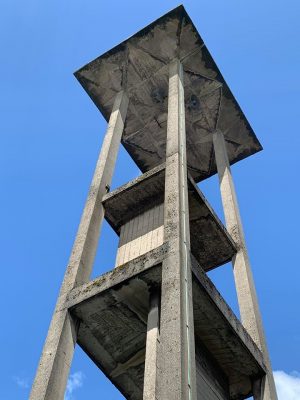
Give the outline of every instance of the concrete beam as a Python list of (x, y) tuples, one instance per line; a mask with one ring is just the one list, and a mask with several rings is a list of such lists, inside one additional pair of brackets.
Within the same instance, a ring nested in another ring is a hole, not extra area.
[(195, 355), (194, 340), (193, 312), (191, 288), (190, 246), (189, 229), (186, 148), (185, 118), (183, 80), (183, 69), (178, 59), (170, 63), (169, 74), (169, 89), (166, 158), (164, 215), (164, 240), (169, 242), (174, 249), (174, 254), (163, 261), (162, 270), (161, 318), (160, 329), (160, 349), (158, 363), (159, 372), (158, 383), (158, 399), (186, 400), (196, 399)]
[[(235, 242), (238, 250), (232, 261), (241, 319), (244, 326), (263, 354), (265, 363), (267, 367), (267, 375), (264, 384), (262, 400), (277, 400), (276, 390), (268, 351), (261, 317), (253, 278), (244, 235), (238, 204), (235, 189), (228, 158), (223, 132), (217, 131), (213, 135), (213, 143), (219, 178), (221, 194), (223, 206), (227, 229)], [(256, 399), (260, 400), (260, 396)]]
[(170, 252), (166, 243), (135, 259), (130, 261), (127, 263), (108, 272), (85, 284), (79, 286), (75, 288), (68, 294), (64, 307), (71, 308), (79, 304), (88, 300), (94, 296), (96, 296), (112, 288), (117, 285), (121, 284), (152, 268), (152, 267), (162, 263), (163, 261)]
[(128, 104), (128, 98), (124, 92), (119, 92), (116, 97), (106, 133), (88, 196), (63, 282), (43, 350), (29, 400), (63, 400), (66, 384), (76, 342), (76, 324), (70, 316), (68, 311), (63, 307), (67, 294), (75, 287), (88, 281), (90, 276), (99, 239), (100, 230), (104, 215), (104, 209), (101, 201), (106, 191), (106, 186), (110, 185), (115, 165), (124, 125)]
[(254, 380), (252, 384), (253, 396), (255, 400), (263, 400), (263, 393), (264, 383), (265, 377), (261, 379), (258, 379)]

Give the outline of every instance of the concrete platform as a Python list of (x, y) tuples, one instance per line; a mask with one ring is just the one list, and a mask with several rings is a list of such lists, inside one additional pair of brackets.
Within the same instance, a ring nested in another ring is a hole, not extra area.
[[(203, 269), (206, 271), (210, 270), (231, 260), (236, 251), (234, 243), (222, 223), (212, 209), (202, 193), (191, 178), (189, 180), (189, 203), (190, 221), (191, 251)], [(117, 234), (120, 234), (120, 228), (131, 219), (156, 206), (163, 203), (164, 195), (165, 168), (163, 164), (106, 195), (103, 200), (105, 211), (105, 217)]]
[(189, 171), (197, 182), (217, 173), (212, 142), (212, 134), (217, 128), (224, 132), (231, 164), (251, 155), (263, 149), (221, 74), (213, 59), (183, 6), (179, 6), (120, 44), (77, 71), (75, 76), (107, 120), (111, 112), (115, 96), (123, 88), (129, 96), (129, 108), (122, 143), (141, 170), (146, 172), (165, 161), (169, 63), (175, 58), (179, 58), (184, 68), (184, 81), (187, 139), (187, 156)]
[[(110, 379), (126, 398), (133, 400), (142, 399), (144, 366), (149, 290), (154, 287), (160, 287), (161, 281), (161, 260), (168, 255), (169, 247), (165, 244), (159, 248), (152, 251), (148, 254), (130, 262), (86, 284), (72, 290), (68, 297), (67, 305), (80, 322), (78, 337), (78, 343), (94, 362)], [(231, 399), (245, 398), (251, 394), (251, 379), (263, 376), (265, 368), (262, 359), (262, 355), (252, 340), (199, 265), (194, 259), (192, 263), (193, 275), (193, 288), (196, 350), (199, 356), (199, 349), (207, 349), (213, 361), (222, 372), (228, 381)]]

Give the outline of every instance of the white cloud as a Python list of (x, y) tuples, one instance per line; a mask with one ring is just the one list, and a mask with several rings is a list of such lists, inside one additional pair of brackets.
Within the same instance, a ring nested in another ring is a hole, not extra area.
[(72, 393), (73, 395), (74, 390), (78, 389), (78, 388), (82, 387), (83, 383), (84, 375), (81, 371), (80, 371), (70, 374), (67, 384), (66, 393), (65, 391), (65, 396), (64, 400), (72, 400), (73, 398)]
[(278, 396), (278, 400), (300, 400), (300, 372), (294, 371), (290, 374), (288, 374), (283, 371), (274, 371), (274, 377)]
[(13, 379), (17, 385), (18, 386), (23, 389), (25, 389), (29, 388), (29, 385), (28, 378), (22, 378), (18, 376), (14, 376)]

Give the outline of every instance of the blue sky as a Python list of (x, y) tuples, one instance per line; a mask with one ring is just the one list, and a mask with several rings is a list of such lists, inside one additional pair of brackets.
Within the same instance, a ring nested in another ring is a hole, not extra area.
[[(0, 41), (1, 51), (0, 74), (0, 110), (1, 248), (1, 263), (2, 327), (1, 332), (0, 398), (6, 400), (27, 399), (81, 214), (106, 126), (103, 118), (73, 76), (73, 72), (177, 5), (177, 1), (165, 0), (124, 1), (54, 0), (2, 0), (0, 8)], [(298, 0), (253, 1), (223, 0), (188, 0), (183, 3), (264, 147), (264, 151), (235, 165), (233, 169), (248, 246), (272, 361), (281, 400), (300, 399), (300, 337), (298, 237), (300, 193), (298, 176), (300, 165), (299, 147), (300, 39), (300, 5)], [(67, 400), (81, 400), (100, 396), (114, 400), (123, 398), (78, 347), (75, 353)], [(93, 274), (94, 277), (112, 268), (117, 241), (115, 235), (105, 223)], [(231, 267), (227, 264), (210, 275), (233, 309), (237, 310)], [(123, 148), (119, 156), (113, 187), (126, 182), (139, 173)], [(217, 180), (214, 176), (200, 186), (222, 219)]]

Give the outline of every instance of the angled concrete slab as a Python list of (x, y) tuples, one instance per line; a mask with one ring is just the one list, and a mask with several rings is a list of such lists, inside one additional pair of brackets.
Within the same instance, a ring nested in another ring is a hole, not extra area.
[(187, 138), (187, 156), (189, 171), (197, 182), (217, 172), (214, 157), (211, 133), (218, 128), (224, 132), (228, 147), (230, 163), (234, 163), (261, 150), (262, 148), (247, 120), (227, 85), (213, 59), (183, 6), (179, 6), (109, 51), (77, 71), (75, 75), (106, 119), (110, 114), (115, 93), (123, 89), (127, 91), (130, 99), (126, 124), (122, 140), (123, 144), (143, 173), (165, 161), (167, 115), (168, 75), (169, 63), (177, 57), (183, 64)]
[(198, 264), (195, 258), (192, 256), (194, 311), (195, 339), (196, 343), (205, 348), (213, 361), (213, 364), (217, 363), (214, 372), (220, 367), (228, 380), (229, 384), (230, 399), (242, 399), (246, 398), (252, 394), (252, 386), (253, 380), (264, 375), (266, 368), (263, 359), (263, 355), (240, 322), (202, 269)]
[[(196, 258), (203, 269), (207, 271), (230, 261), (234, 255), (236, 251), (235, 245), (225, 228), (193, 180), (189, 177), (189, 185), (188, 189), (189, 199), (189, 205), (191, 248), (192, 253)], [(103, 198), (103, 203), (105, 210), (105, 217), (117, 234), (119, 234), (122, 226), (138, 215), (163, 203), (164, 194), (165, 164), (159, 166), (110, 193)]]
[[(159, 251), (155, 250), (146, 255), (145, 259), (152, 259), (153, 265), (146, 265), (142, 259), (132, 261), (80, 287), (73, 289), (69, 296), (68, 305), (72, 314), (81, 322), (78, 333), (78, 343), (94, 362), (110, 379), (126, 398), (135, 399), (142, 399), (143, 386), (147, 319), (149, 308), (149, 292), (154, 287), (159, 290), (161, 283), (161, 257), (168, 256), (168, 250), (164, 244)], [(230, 399), (238, 399), (246, 397), (252, 393), (252, 380), (263, 376), (265, 372), (262, 354), (193, 256), (192, 259), (193, 283), (193, 300), (195, 331), (196, 353), (201, 349), (201, 354), (206, 350), (209, 355), (207, 359), (214, 365), (215, 371), (220, 371), (228, 385)]]

